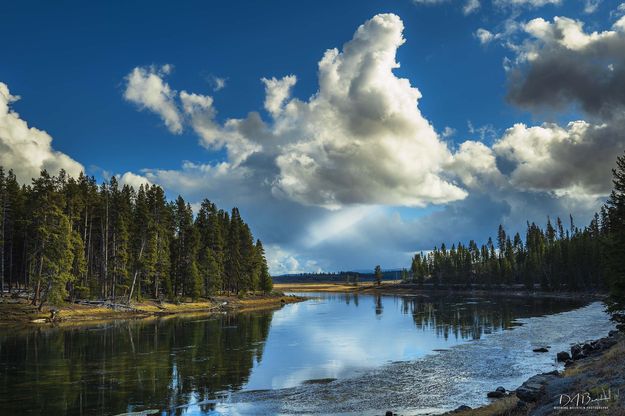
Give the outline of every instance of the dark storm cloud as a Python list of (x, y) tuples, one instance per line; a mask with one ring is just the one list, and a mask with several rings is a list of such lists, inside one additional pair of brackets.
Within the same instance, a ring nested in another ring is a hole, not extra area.
[(510, 75), (508, 98), (513, 104), (533, 110), (549, 108), (562, 109), (576, 102), (588, 114), (604, 117), (609, 116), (616, 111), (622, 111), (625, 104), (625, 47), (619, 54), (596, 56), (596, 51), (575, 51), (560, 49), (541, 56), (526, 69), (516, 69)]
[(584, 32), (582, 22), (557, 16), (552, 23), (539, 19), (534, 19), (525, 25), (525, 30), (534, 37), (522, 46), (519, 58), (520, 66), (512, 69), (509, 75), (509, 85), (508, 98), (511, 103), (533, 110), (552, 109), (562, 109), (573, 104), (579, 105), (582, 110), (592, 116), (608, 117), (617, 112), (621, 112), (625, 104), (625, 20), (621, 19), (614, 24), (611, 30), (590, 33)]

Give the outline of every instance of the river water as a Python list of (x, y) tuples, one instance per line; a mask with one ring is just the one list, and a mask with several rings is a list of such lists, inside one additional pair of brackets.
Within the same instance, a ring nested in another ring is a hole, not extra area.
[[(389, 409), (404, 415), (437, 414), (464, 404), (475, 406), (489, 402), (484, 394), (500, 385), (512, 390), (533, 374), (559, 368), (554, 355), (574, 343), (605, 336), (613, 326), (601, 303), (548, 299), (450, 296), (387, 296), (316, 293), (306, 302), (286, 305), (278, 311), (116, 322), (87, 327), (16, 330), (0, 329), (0, 414), (99, 415), (141, 414), (178, 415), (268, 415), (279, 414), (378, 415)], [(550, 346), (550, 353), (533, 353), (532, 348)]]

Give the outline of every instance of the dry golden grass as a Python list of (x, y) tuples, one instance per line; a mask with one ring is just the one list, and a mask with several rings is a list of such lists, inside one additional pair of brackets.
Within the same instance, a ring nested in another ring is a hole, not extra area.
[[(56, 308), (58, 312), (55, 319), (55, 324), (66, 325), (74, 325), (82, 323), (92, 323), (118, 319), (129, 319), (182, 314), (207, 314), (223, 310), (236, 311), (246, 311), (278, 308), (284, 304), (302, 301), (306, 298), (275, 294), (273, 295), (251, 295), (243, 298), (222, 296), (209, 300), (182, 302), (177, 303), (165, 302), (159, 303), (148, 300), (140, 302), (133, 302), (130, 306), (131, 310), (123, 308), (115, 309), (97, 305), (67, 304)], [(41, 312), (24, 299), (18, 302), (0, 302), (0, 324), (10, 325), (19, 324), (42, 324), (49, 323), (50, 313), (50, 307), (45, 305)]]
[(573, 376), (581, 374), (589, 374), (591, 373), (599, 377), (615, 377), (622, 374), (624, 362), (623, 357), (625, 354), (625, 342), (621, 341), (602, 354), (579, 361), (575, 362), (575, 364), (567, 368), (564, 373), (565, 376)]
[(306, 292), (339, 292), (343, 293), (348, 292), (356, 292), (368, 290), (383, 289), (387, 286), (390, 286), (399, 283), (399, 281), (383, 281), (380, 287), (372, 282), (363, 282), (356, 285), (341, 283), (290, 283), (274, 284), (274, 289), (281, 291)]
[(316, 283), (312, 284), (306, 283), (290, 283), (288, 284), (275, 284), (274, 286), (276, 290), (285, 291), (310, 292), (350, 292), (357, 291), (360, 286), (342, 284), (324, 283)]
[(14, 303), (2, 302), (0, 305), (0, 322), (27, 322), (33, 319), (42, 319), (49, 316), (49, 312), (39, 312), (36, 307), (33, 306), (26, 302)]
[[(588, 391), (594, 396), (599, 396), (607, 391), (617, 392), (617, 394), (622, 394), (625, 389), (622, 376), (625, 372), (625, 340), (619, 342), (608, 350), (599, 355), (575, 362), (575, 364), (565, 370), (564, 376), (576, 378), (575, 385), (578, 391)], [(602, 403), (608, 407), (608, 410), (602, 410), (602, 415), (611, 416), (621, 416), (625, 414), (625, 407), (623, 401), (618, 399), (615, 394), (609, 401)], [(566, 412), (572, 415), (582, 414), (574, 412)]]
[(453, 413), (453, 415), (464, 416), (517, 416), (526, 415), (529, 409), (527, 408), (521, 409), (516, 406), (519, 400), (515, 395), (502, 398), (497, 400), (488, 405), (479, 408)]
[(275, 309), (285, 304), (300, 302), (305, 300), (308, 298), (296, 296), (273, 296), (269, 297), (254, 297), (234, 300), (236, 311), (245, 312), (261, 310)]

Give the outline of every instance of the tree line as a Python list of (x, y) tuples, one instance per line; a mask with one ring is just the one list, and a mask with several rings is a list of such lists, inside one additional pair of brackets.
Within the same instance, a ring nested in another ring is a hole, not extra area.
[(402, 279), (420, 284), (427, 282), (436, 285), (466, 285), (479, 284), (485, 286), (507, 284), (520, 284), (532, 289), (537, 286), (545, 290), (599, 290), (610, 288), (613, 305), (618, 308), (625, 306), (625, 155), (617, 157), (617, 165), (613, 172), (614, 188), (608, 200), (594, 216), (588, 225), (580, 228), (575, 225), (573, 218), (569, 216), (569, 223), (566, 228), (559, 217), (553, 222), (548, 218), (544, 228), (534, 223), (527, 223), (524, 240), (518, 232), (511, 236), (500, 224), (495, 242), (491, 239), (479, 246), (473, 239), (466, 245), (461, 242), (450, 247), (443, 244), (426, 253), (420, 252), (413, 256), (410, 268), (402, 271)]
[(78, 178), (69, 177), (63, 170), (55, 177), (44, 171), (28, 185), (20, 185), (14, 173), (0, 168), (0, 290), (24, 289), (33, 290), (33, 304), (58, 303), (68, 299), (121, 299), (128, 301), (145, 297), (174, 299), (183, 297), (200, 298), (223, 292), (239, 294), (250, 291), (271, 292), (272, 284), (261, 240), (254, 241), (250, 228), (242, 219), (236, 207), (229, 214), (205, 198), (195, 218), (190, 205), (180, 196), (173, 202), (168, 201), (161, 186), (141, 185), (138, 190), (128, 185), (121, 185), (115, 177), (98, 185), (95, 179), (81, 173)]

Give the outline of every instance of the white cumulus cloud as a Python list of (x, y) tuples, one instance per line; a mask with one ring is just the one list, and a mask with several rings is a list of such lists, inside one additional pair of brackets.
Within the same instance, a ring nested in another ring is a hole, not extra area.
[(265, 108), (274, 118), (280, 115), (283, 109), (284, 102), (289, 98), (292, 87), (294, 86), (297, 80), (296, 76), (292, 75), (288, 75), (280, 79), (273, 77), (271, 79), (263, 78), (260, 80), (264, 83), (266, 96), (264, 103)]
[(29, 127), (26, 121), (20, 118), (19, 114), (11, 109), (10, 105), (21, 97), (10, 94), (8, 86), (0, 81), (0, 165), (7, 169), (13, 169), (19, 181), (25, 183), (30, 182), (31, 178), (38, 177), (41, 170), (45, 169), (51, 174), (57, 174), (62, 168), (71, 176), (78, 176), (80, 172), (84, 170), (82, 165), (67, 155), (52, 148), (52, 137), (45, 132), (34, 127)]
[(136, 67), (126, 78), (126, 88), (124, 92), (124, 98), (129, 101), (135, 104), (141, 109), (147, 109), (159, 115), (169, 130), (173, 133), (178, 134), (182, 132), (183, 128), (181, 116), (175, 101), (176, 91), (171, 89), (169, 85), (162, 78), (171, 72), (171, 65), (164, 65), (160, 67)]
[(463, 8), (463, 12), (466, 16), (475, 12), (479, 9), (481, 5), (479, 0), (467, 0)]
[(507, 130), (501, 138), (492, 146), (496, 155), (513, 164), (509, 177), (512, 185), (528, 190), (553, 192), (578, 197), (597, 197), (607, 195), (612, 187), (609, 167), (615, 164), (616, 158), (625, 148), (625, 139), (620, 132), (625, 124), (621, 122), (610, 125), (604, 124), (594, 125), (582, 120), (571, 122), (565, 127), (550, 123), (529, 127), (521, 123), (515, 125)]
[(276, 160), (280, 173), (274, 183), (274, 190), (302, 203), (332, 207), (348, 204), (378, 204), (420, 206), (430, 203), (443, 203), (464, 198), (467, 193), (444, 177), (443, 166), (451, 159), (451, 153), (419, 110), (418, 101), (421, 97), (419, 90), (411, 86), (409, 80), (397, 77), (392, 71), (400, 66), (395, 59), (397, 49), (404, 43), (402, 22), (397, 15), (383, 14), (374, 17), (359, 27), (352, 40), (344, 45), (342, 51), (330, 48), (319, 63), (319, 90), (307, 103), (294, 99), (286, 103), (284, 112), (280, 114), (276, 122), (281, 128), (281, 134), (292, 139), (282, 147)]
[(148, 179), (141, 175), (136, 174), (132, 172), (126, 172), (121, 175), (116, 175), (119, 182), (122, 186), (127, 185), (134, 188), (137, 191), (141, 185), (147, 186), (151, 186), (152, 184)]
[(168, 102), (173, 109), (180, 107), (204, 146), (210, 149), (227, 148), (229, 165), (272, 172), (264, 183), (271, 183), (274, 194), (303, 204), (332, 208), (355, 204), (379, 204), (421, 206), (431, 203), (444, 203), (465, 198), (468, 193), (453, 182), (444, 170), (453, 155), (417, 106), (422, 93), (407, 80), (396, 76), (392, 70), (400, 67), (395, 58), (397, 50), (404, 42), (402, 20), (394, 14), (379, 14), (361, 25), (342, 49), (328, 49), (318, 64), (319, 89), (308, 101), (290, 97), (297, 76), (291, 75), (280, 78), (263, 78), (266, 95), (264, 106), (271, 116), (271, 122), (265, 122), (256, 111), (241, 119), (228, 119), (222, 125), (215, 120), (213, 97), (181, 91), (178, 106), (174, 93), (162, 79), (162, 74), (137, 67), (128, 77), (129, 81), (138, 77), (140, 86), (149, 81), (161, 93), (159, 103)]
[(533, 8), (537, 8), (542, 7), (548, 5), (560, 5), (562, 2), (562, 0), (493, 0), (493, 4), (500, 7), (509, 8), (517, 8), (522, 7)]
[(214, 91), (219, 91), (225, 88), (227, 82), (226, 78), (214, 76), (211, 79), (212, 86)]
[(475, 33), (475, 35), (482, 45), (484, 45), (490, 43), (495, 37), (491, 31), (487, 30), (488, 29), (478, 28)]

